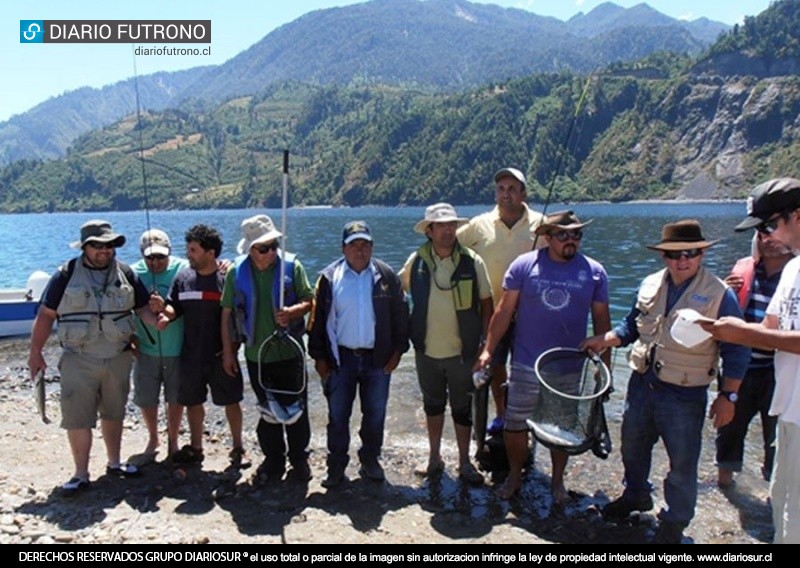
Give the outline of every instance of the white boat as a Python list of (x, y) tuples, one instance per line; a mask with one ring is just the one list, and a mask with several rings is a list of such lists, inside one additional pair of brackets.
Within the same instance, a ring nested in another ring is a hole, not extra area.
[(35, 271), (29, 277), (25, 288), (8, 289), (0, 289), (0, 337), (26, 336), (30, 335), (33, 323), (39, 304), (39, 300), (51, 276), (42, 271)]

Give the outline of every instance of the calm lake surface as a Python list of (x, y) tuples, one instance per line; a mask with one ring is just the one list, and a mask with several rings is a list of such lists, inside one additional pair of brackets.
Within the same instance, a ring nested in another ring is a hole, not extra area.
[[(659, 256), (644, 245), (659, 242), (661, 228), (664, 223), (686, 218), (700, 219), (706, 238), (722, 240), (707, 253), (706, 266), (723, 278), (736, 259), (749, 253), (749, 235), (734, 233), (732, 229), (745, 215), (744, 202), (725, 203), (664, 203), (580, 204), (571, 206), (582, 220), (594, 219), (585, 234), (582, 251), (602, 263), (609, 274), (612, 316), (615, 321), (625, 313), (631, 304), (635, 290), (642, 278), (662, 265)], [(127, 236), (129, 242), (118, 251), (122, 261), (133, 262), (139, 258), (138, 238), (147, 227), (147, 215), (143, 211), (108, 213), (73, 213), (0, 215), (0, 240), (4, 245), (0, 251), (0, 287), (23, 287), (29, 274), (36, 269), (51, 273), (65, 260), (77, 254), (68, 244), (78, 239), (80, 225), (89, 219), (102, 218), (111, 222), (115, 230)], [(297, 253), (306, 268), (313, 283), (315, 273), (340, 254), (341, 229), (348, 220), (363, 219), (370, 224), (375, 240), (375, 255), (397, 269), (424, 239), (413, 231), (413, 225), (424, 216), (424, 207), (385, 208), (362, 207), (358, 208), (306, 208), (290, 209), (287, 214), (287, 250)], [(224, 244), (223, 257), (234, 258), (240, 235), (239, 225), (244, 218), (261, 213), (269, 214), (280, 228), (281, 210), (248, 209), (242, 210), (158, 211), (150, 212), (150, 227), (166, 230), (173, 240), (174, 253), (183, 254), (183, 233), (193, 224), (204, 223), (215, 227), (222, 233)], [(470, 217), (490, 209), (491, 204), (457, 207), (458, 215)], [(547, 209), (553, 212), (567, 207), (560, 204), (553, 204)]]

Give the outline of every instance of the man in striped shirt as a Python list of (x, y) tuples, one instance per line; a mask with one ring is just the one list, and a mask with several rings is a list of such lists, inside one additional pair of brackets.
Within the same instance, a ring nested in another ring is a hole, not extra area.
[[(764, 449), (764, 459), (761, 471), (765, 480), (770, 481), (775, 452), (775, 437), (777, 418), (768, 414), (775, 386), (774, 367), (774, 351), (753, 348), (749, 365), (737, 395), (733, 420), (718, 430), (716, 441), (716, 459), (718, 467), (718, 486), (723, 489), (732, 486), (734, 473), (742, 470), (745, 440), (750, 422), (756, 414), (760, 414)], [(755, 231), (753, 254), (738, 260), (726, 280), (727, 284), (736, 291), (745, 321), (759, 323), (764, 319), (767, 307), (778, 285), (784, 267), (794, 256), (789, 248), (767, 234)]]

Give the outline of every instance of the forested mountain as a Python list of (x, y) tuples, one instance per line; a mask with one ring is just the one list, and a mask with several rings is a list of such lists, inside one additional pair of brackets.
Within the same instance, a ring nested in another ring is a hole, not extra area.
[[(375, 0), (361, 4), (312, 12), (266, 35), (263, 39), (225, 64), (139, 78), (143, 108), (158, 110), (176, 106), (190, 98), (220, 103), (233, 97), (259, 95), (270, 85), (290, 80), (319, 85), (359, 86), (381, 84), (419, 88), (427, 91), (458, 90), (529, 75), (534, 72), (587, 71), (618, 61), (633, 61), (654, 52), (696, 53), (711, 43), (727, 25), (705, 21), (705, 28), (697, 28), (698, 22), (676, 21), (642, 4), (626, 10), (609, 2), (565, 22), (523, 11), (459, 0)], [(0, 125), (0, 165), (24, 158), (41, 159), (60, 157), (78, 135), (113, 123), (136, 109), (131, 79), (100, 89), (84, 88), (55, 97)]]
[[(721, 55), (756, 59), (765, 34), (781, 37), (791, 46), (800, 41), (800, 0), (782, 0), (725, 37), (699, 57), (656, 54), (630, 64), (617, 63), (589, 76), (568, 72), (541, 74), (493, 83), (456, 94), (434, 93), (388, 86), (324, 86), (287, 82), (269, 87), (259, 95), (233, 98), (220, 105), (196, 102), (192, 108), (145, 113), (141, 125), (132, 117), (79, 138), (62, 161), (20, 161), (0, 171), (0, 209), (10, 211), (141, 209), (146, 189), (151, 208), (279, 206), (281, 152), (291, 149), (291, 195), (294, 204), (423, 204), (445, 199), (456, 204), (489, 202), (492, 173), (501, 165), (515, 165), (526, 171), (534, 198), (543, 199), (552, 184), (560, 200), (622, 200), (642, 198), (742, 198), (754, 184), (766, 178), (795, 172), (800, 153), (800, 78), (795, 74), (760, 76), (722, 74), (709, 64)], [(798, 63), (795, 52), (772, 45), (772, 69), (790, 68)], [(144, 155), (146, 185), (139, 160)]]

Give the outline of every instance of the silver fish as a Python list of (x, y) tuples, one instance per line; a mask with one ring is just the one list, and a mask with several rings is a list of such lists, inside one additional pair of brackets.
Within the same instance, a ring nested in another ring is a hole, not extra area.
[[(476, 443), (476, 450), (475, 454), (476, 458), (482, 455), (486, 441), (487, 424), (488, 416), (488, 392), (489, 390), (488, 381), (483, 381), (483, 383), (472, 392), (472, 406), (473, 438)], [(479, 371), (481, 374), (485, 371)]]
[(40, 369), (34, 378), (34, 391), (37, 407), (43, 422), (48, 425), (51, 421), (46, 415), (46, 399), (45, 382), (44, 369)]

